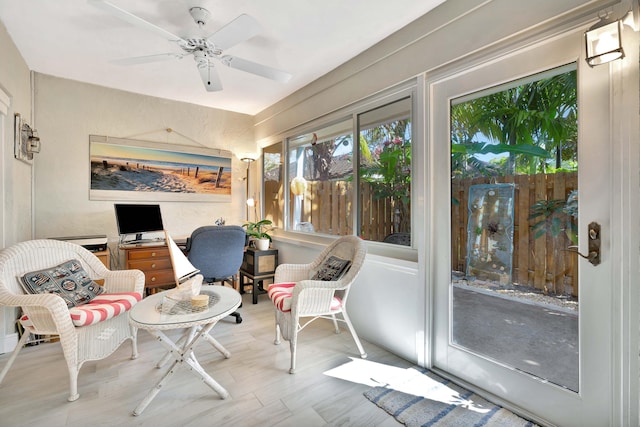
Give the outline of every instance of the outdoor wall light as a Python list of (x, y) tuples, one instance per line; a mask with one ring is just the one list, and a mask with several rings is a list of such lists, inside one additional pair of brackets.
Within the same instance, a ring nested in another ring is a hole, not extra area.
[(625, 54), (622, 45), (622, 20), (612, 20), (607, 16), (603, 16), (598, 23), (594, 25), (585, 32), (586, 58), (588, 65), (592, 67), (616, 60), (624, 58)]

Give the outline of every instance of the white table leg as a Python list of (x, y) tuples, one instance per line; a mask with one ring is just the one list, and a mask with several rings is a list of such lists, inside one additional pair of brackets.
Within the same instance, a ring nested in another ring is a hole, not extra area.
[(205, 336), (204, 334), (204, 339), (208, 342), (226, 358), (230, 358), (231, 354), (228, 350), (224, 347), (214, 338), (211, 335), (207, 334)]
[(136, 416), (140, 415), (149, 404), (152, 401), (175, 371), (176, 366), (183, 361), (177, 359), (172, 365), (167, 372), (156, 385), (154, 388), (152, 388), (139, 405), (135, 409), (132, 415)]
[[(156, 365), (156, 368), (160, 368), (166, 364), (171, 357), (176, 352), (170, 349), (163, 357), (164, 358), (160, 359)], [(177, 348), (178, 347), (183, 347), (186, 340), (189, 334), (189, 332), (187, 329), (176, 343)], [(158, 340), (162, 341), (159, 337)]]
[[(231, 353), (214, 338), (210, 334), (206, 334), (202, 337), (208, 342), (219, 352), (226, 358), (230, 358)], [(163, 357), (156, 365), (157, 368), (161, 368), (171, 357), (173, 353), (169, 350)], [(183, 347), (184, 343), (188, 336), (190, 332), (186, 331), (175, 344), (179, 347)]]
[(194, 357), (189, 357), (184, 360), (192, 368), (191, 371), (198, 375), (204, 383), (217, 393), (222, 399), (226, 399), (230, 396), (227, 390), (223, 387), (210, 376), (201, 366)]
[(200, 339), (204, 338), (223, 354), (230, 354), (216, 340), (209, 336), (210, 331), (216, 322), (201, 327), (195, 326), (186, 331), (179, 340), (175, 343), (160, 330), (149, 330), (169, 352), (158, 362), (157, 367), (161, 366), (173, 356), (176, 359), (167, 372), (156, 385), (149, 392), (133, 412), (135, 416), (140, 415), (159, 392), (173, 374), (179, 365), (185, 363), (191, 367), (190, 371), (194, 372), (204, 383), (217, 393), (223, 400), (229, 397), (228, 391), (213, 379), (202, 367), (197, 360), (193, 352), (193, 348)]

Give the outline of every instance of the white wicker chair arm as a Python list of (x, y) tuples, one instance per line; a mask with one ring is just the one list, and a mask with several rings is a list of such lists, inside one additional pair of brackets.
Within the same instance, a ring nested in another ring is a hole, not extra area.
[(298, 282), (302, 280), (309, 279), (311, 269), (309, 264), (281, 264), (276, 268), (274, 280), (274, 283)]
[(0, 287), (0, 305), (13, 306), (11, 307), (30, 306), (50, 306), (53, 308), (57, 305), (61, 304), (66, 308), (67, 306), (62, 298), (53, 294), (15, 294), (5, 290)]
[(328, 289), (332, 291), (341, 290), (346, 288), (350, 284), (343, 279), (333, 281), (311, 280), (303, 280), (298, 282), (294, 288), (294, 294), (298, 288), (298, 292), (304, 289)]
[(305, 315), (314, 315), (317, 313), (325, 313), (330, 311), (336, 291), (343, 289), (348, 285), (342, 281), (328, 281), (304, 280), (297, 283), (293, 290), (291, 307), (294, 315), (304, 316)]
[(136, 292), (144, 296), (144, 291), (145, 277), (143, 272), (139, 270), (107, 270), (107, 271), (104, 277), (104, 288), (107, 293)]
[(23, 311), (34, 325), (35, 331), (39, 333), (60, 334), (64, 331), (72, 331), (74, 328), (67, 305), (61, 297), (53, 294), (14, 294), (3, 290), (0, 294), (0, 304), (8, 306), (21, 307)]

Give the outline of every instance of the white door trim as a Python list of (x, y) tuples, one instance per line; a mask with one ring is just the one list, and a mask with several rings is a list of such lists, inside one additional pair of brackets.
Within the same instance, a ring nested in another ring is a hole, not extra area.
[[(638, 153), (638, 60), (636, 54), (627, 62), (591, 69), (584, 65), (581, 28), (551, 39), (492, 59), (476, 68), (488, 66), (508, 67), (505, 77), (510, 80), (577, 60), (580, 80), (589, 81), (578, 95), (583, 97), (579, 114), (583, 122), (603, 117), (602, 123), (590, 123), (591, 128), (583, 127), (583, 137), (598, 141), (590, 165), (604, 165), (598, 179), (589, 176), (580, 188), (596, 187), (606, 202), (583, 207), (595, 211), (595, 220), (603, 223), (605, 235), (603, 265), (597, 269), (585, 263), (581, 264), (581, 278), (596, 276), (610, 292), (596, 301), (585, 301), (593, 311), (595, 304), (601, 304), (607, 313), (596, 320), (584, 319), (587, 329), (597, 331), (581, 338), (581, 346), (601, 345), (603, 349), (599, 363), (584, 348), (581, 354), (581, 375), (586, 375), (579, 394), (551, 385), (541, 386), (542, 393), (529, 389), (528, 399), (534, 402), (533, 407), (549, 408), (556, 399), (563, 400), (571, 416), (554, 419), (562, 425), (580, 425), (597, 413), (603, 425), (637, 425), (638, 399), (638, 298), (637, 284), (639, 252), (638, 225), (638, 202), (640, 189), (638, 183), (639, 158)], [(523, 374), (513, 371), (500, 378), (491, 379), (492, 362), (478, 358), (471, 365), (462, 353), (448, 346), (448, 336), (439, 342), (437, 337), (441, 324), (449, 325), (448, 290), (438, 284), (450, 282), (449, 235), (449, 210), (444, 202), (450, 197), (449, 168), (442, 165), (448, 154), (448, 112), (441, 101), (469, 91), (483, 89), (477, 82), (464, 89), (471, 76), (461, 79), (470, 69), (432, 78), (427, 81), (427, 108), (429, 164), (432, 175), (429, 185), (433, 237), (430, 242), (430, 267), (434, 296), (434, 329), (433, 362), (436, 367), (454, 368), (452, 374), (521, 406), (523, 402), (509, 392), (523, 387)], [(580, 223), (581, 237), (585, 235), (587, 223), (592, 219), (587, 218)], [(600, 402), (602, 410), (595, 410), (587, 402)], [(518, 61), (507, 63), (503, 59), (523, 55)], [(547, 418), (544, 409), (536, 413), (543, 419)], [(637, 39), (629, 48), (638, 52)], [(618, 96), (623, 89), (626, 96)], [(587, 246), (583, 237), (581, 243)]]

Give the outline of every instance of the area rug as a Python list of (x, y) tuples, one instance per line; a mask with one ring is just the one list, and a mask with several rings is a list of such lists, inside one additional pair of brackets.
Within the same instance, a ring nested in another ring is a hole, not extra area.
[(449, 426), (463, 427), (470, 426), (505, 427), (520, 426), (532, 427), (536, 425), (518, 416), (507, 410), (488, 401), (474, 393), (456, 385), (426, 369), (419, 367), (407, 369), (408, 373), (401, 381), (394, 380), (392, 384), (372, 388), (364, 393), (365, 397), (393, 416), (399, 422), (409, 427), (422, 426), (444, 427)]

